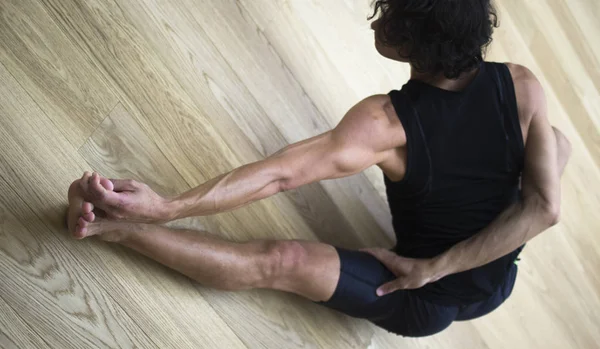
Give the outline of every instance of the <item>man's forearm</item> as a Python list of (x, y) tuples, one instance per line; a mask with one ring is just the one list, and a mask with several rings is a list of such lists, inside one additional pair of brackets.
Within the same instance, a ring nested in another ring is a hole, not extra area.
[[(533, 191), (529, 188), (544, 181), (534, 178), (524, 177), (523, 188), (524, 197), (509, 207), (488, 226), (472, 237), (454, 246), (433, 260), (434, 267), (439, 277), (479, 267), (508, 254), (557, 222), (560, 209), (560, 194), (559, 179), (565, 168), (571, 152), (571, 145), (564, 135), (556, 129), (552, 129), (555, 136), (554, 140), (557, 147), (556, 164), (558, 175), (554, 184), (548, 185), (549, 188), (553, 188), (554, 195), (541, 195), (539, 190)], [(552, 168), (541, 168), (540, 172), (551, 173)], [(546, 144), (543, 148), (548, 152), (550, 147)]]
[(170, 199), (167, 205), (169, 219), (176, 219), (194, 216), (203, 216), (228, 211), (275, 194), (280, 191), (279, 177), (276, 169), (269, 165), (269, 158), (261, 161), (242, 166), (212, 179), (189, 191)]
[(520, 200), (508, 208), (500, 215), (486, 228), (474, 236), (457, 244), (436, 258), (434, 263), (441, 277), (475, 268), (486, 264), (508, 254), (543, 231), (555, 224), (557, 220), (557, 212), (542, 200), (537, 198), (532, 198), (526, 201)]

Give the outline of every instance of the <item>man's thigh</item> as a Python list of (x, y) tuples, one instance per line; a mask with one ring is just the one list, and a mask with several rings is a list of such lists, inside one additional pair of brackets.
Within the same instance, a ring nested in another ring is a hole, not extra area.
[(382, 297), (376, 296), (376, 289), (384, 283), (393, 280), (395, 277), (386, 267), (370, 254), (358, 251), (353, 251), (337, 248), (340, 261), (340, 274), (338, 283), (332, 296), (329, 300), (320, 304), (354, 317), (367, 319), (382, 328), (400, 335), (417, 337), (431, 335), (444, 329), (452, 323), (458, 314), (458, 307), (437, 305), (421, 298), (417, 290), (400, 290)]

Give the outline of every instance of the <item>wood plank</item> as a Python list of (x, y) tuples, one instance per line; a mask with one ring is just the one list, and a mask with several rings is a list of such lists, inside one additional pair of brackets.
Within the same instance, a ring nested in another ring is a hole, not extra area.
[[(85, 347), (104, 344), (110, 346), (136, 344), (143, 347), (167, 347), (176, 344), (181, 347), (212, 347), (220, 345), (235, 348), (244, 348), (242, 344), (226, 325), (186, 279), (140, 256), (93, 240), (76, 241), (69, 238), (64, 225), (65, 194), (70, 181), (88, 166), (4, 68), (0, 66), (0, 142), (5, 153), (0, 154), (0, 166), (3, 205), (11, 214), (9, 222), (18, 222), (22, 224), (4, 231), (2, 278), (9, 281), (0, 285), (2, 296), (11, 297), (10, 302), (33, 327), (45, 326), (58, 347)], [(60, 335), (73, 325), (78, 325), (77, 335), (70, 339)], [(27, 257), (30, 250), (43, 257), (21, 265), (32, 257)], [(153, 279), (156, 269), (164, 274), (160, 282)], [(151, 341), (140, 331), (141, 326), (152, 337)], [(26, 200), (27, 205), (11, 192)], [(46, 282), (45, 277), (56, 275)]]
[[(1, 179), (0, 188), (3, 194), (0, 198), (0, 277), (3, 281), (0, 285), (0, 294), (53, 348), (77, 348), (93, 346), (108, 347), (157, 347), (128, 315), (100, 288), (96, 287), (94, 277), (80, 267), (80, 262), (55, 236), (5, 182)], [(27, 336), (33, 339), (37, 335)]]
[[(402, 338), (291, 295), (262, 290), (232, 293), (210, 290), (129, 250), (93, 240), (72, 241), (65, 232), (63, 218), (66, 190), (71, 180), (90, 167), (108, 176), (138, 178), (166, 194), (175, 194), (242, 164), (262, 158), (288, 144), (333, 127), (349, 106), (367, 95), (399, 87), (408, 76), (407, 66), (380, 58), (372, 47), (372, 34), (365, 19), (369, 3), (362, 0), (220, 1), (147, 1), (138, 4), (121, 0), (86, 2), (71, 0), (8, 0), (0, 3), (0, 264), (0, 347), (112, 347), (393, 348), (595, 348), (600, 341), (600, 267), (600, 240), (597, 236), (600, 218), (594, 211), (600, 206), (598, 152), (600, 101), (598, 76), (600, 45), (595, 44), (600, 28), (595, 15), (600, 8), (598, 1), (497, 1), (502, 26), (496, 30), (489, 59), (526, 64), (540, 79), (547, 93), (551, 121), (572, 140), (574, 153), (563, 178), (563, 222), (526, 246), (513, 296), (499, 309), (479, 320), (452, 324), (448, 330), (431, 338)], [(175, 226), (204, 229), (235, 240), (276, 237), (318, 239), (356, 247), (366, 244), (386, 244), (389, 225), (380, 171), (373, 170), (356, 178), (327, 182), (282, 195), (234, 212), (176, 222)]]
[(117, 101), (116, 97), (103, 82), (98, 73), (97, 67), (78, 50), (61, 31), (36, 0), (8, 0), (0, 2), (0, 61), (21, 84), (74, 147), (79, 147), (100, 123)]
[(0, 295), (0, 312), (2, 315), (0, 318), (0, 347), (8, 349), (27, 348), (47, 348), (48, 344), (14, 311), (4, 299)]
[[(600, 66), (598, 59), (592, 60), (586, 57), (586, 51), (575, 50), (581, 46), (594, 47), (583, 40), (575, 40), (572, 35), (570, 40), (564, 26), (569, 22), (561, 21), (554, 15), (563, 11), (552, 11), (553, 6), (546, 2), (525, 2), (528, 11), (510, 11), (510, 18), (521, 18), (514, 21), (516, 31), (520, 33), (528, 28), (531, 33), (532, 38), (527, 51), (531, 54), (542, 71), (541, 75), (556, 93), (556, 99), (567, 113), (582, 138), (596, 165), (600, 165), (600, 100), (600, 91), (587, 70), (597, 71)], [(506, 5), (502, 2), (502, 6), (520, 6), (521, 2), (508, 0)]]
[(140, 126), (120, 102), (105, 119), (79, 150), (79, 152), (96, 171), (110, 178), (129, 178), (143, 181), (163, 195), (174, 195), (190, 189), (181, 176), (158, 148), (153, 140), (144, 133)]

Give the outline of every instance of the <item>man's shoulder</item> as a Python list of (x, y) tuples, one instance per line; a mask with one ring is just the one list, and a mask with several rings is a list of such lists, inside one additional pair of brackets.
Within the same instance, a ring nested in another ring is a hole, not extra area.
[(511, 63), (505, 63), (511, 74), (514, 86), (520, 121), (522, 125), (529, 125), (531, 118), (535, 115), (545, 116), (545, 113), (541, 113), (546, 107), (546, 102), (544, 90), (542, 85), (538, 79), (532, 71), (526, 67), (522, 65)]
[(341, 135), (344, 139), (348, 139), (348, 135), (352, 135), (353, 141), (364, 143), (377, 143), (376, 148), (392, 148), (404, 145), (406, 141), (402, 125), (396, 113), (388, 95), (380, 94), (376, 94), (368, 97), (355, 104), (348, 112), (334, 130), (337, 135)]
[(542, 88), (541, 84), (535, 74), (528, 68), (522, 65), (513, 63), (505, 63), (509, 70), (511, 74), (514, 84), (529, 89), (540, 89)]
[(365, 98), (356, 104), (352, 109), (359, 112), (357, 114), (367, 122), (375, 120), (380, 120), (380, 121), (401, 127), (399, 119), (391, 100), (390, 96), (385, 94), (376, 94)]
[(378, 114), (382, 112), (386, 107), (386, 106), (391, 105), (391, 100), (389, 95), (383, 94), (376, 94), (367, 97), (357, 103), (354, 107), (366, 111), (370, 114)]

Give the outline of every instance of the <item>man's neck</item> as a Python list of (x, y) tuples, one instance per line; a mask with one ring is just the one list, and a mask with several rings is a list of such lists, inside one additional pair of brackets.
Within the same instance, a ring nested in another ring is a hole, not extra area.
[(411, 64), (411, 69), (410, 80), (417, 80), (423, 82), (441, 89), (452, 91), (460, 91), (467, 87), (475, 77), (478, 73), (478, 69), (473, 70), (462, 74), (456, 79), (450, 79), (445, 77), (443, 73), (434, 74), (428, 73), (424, 73), (418, 72)]

